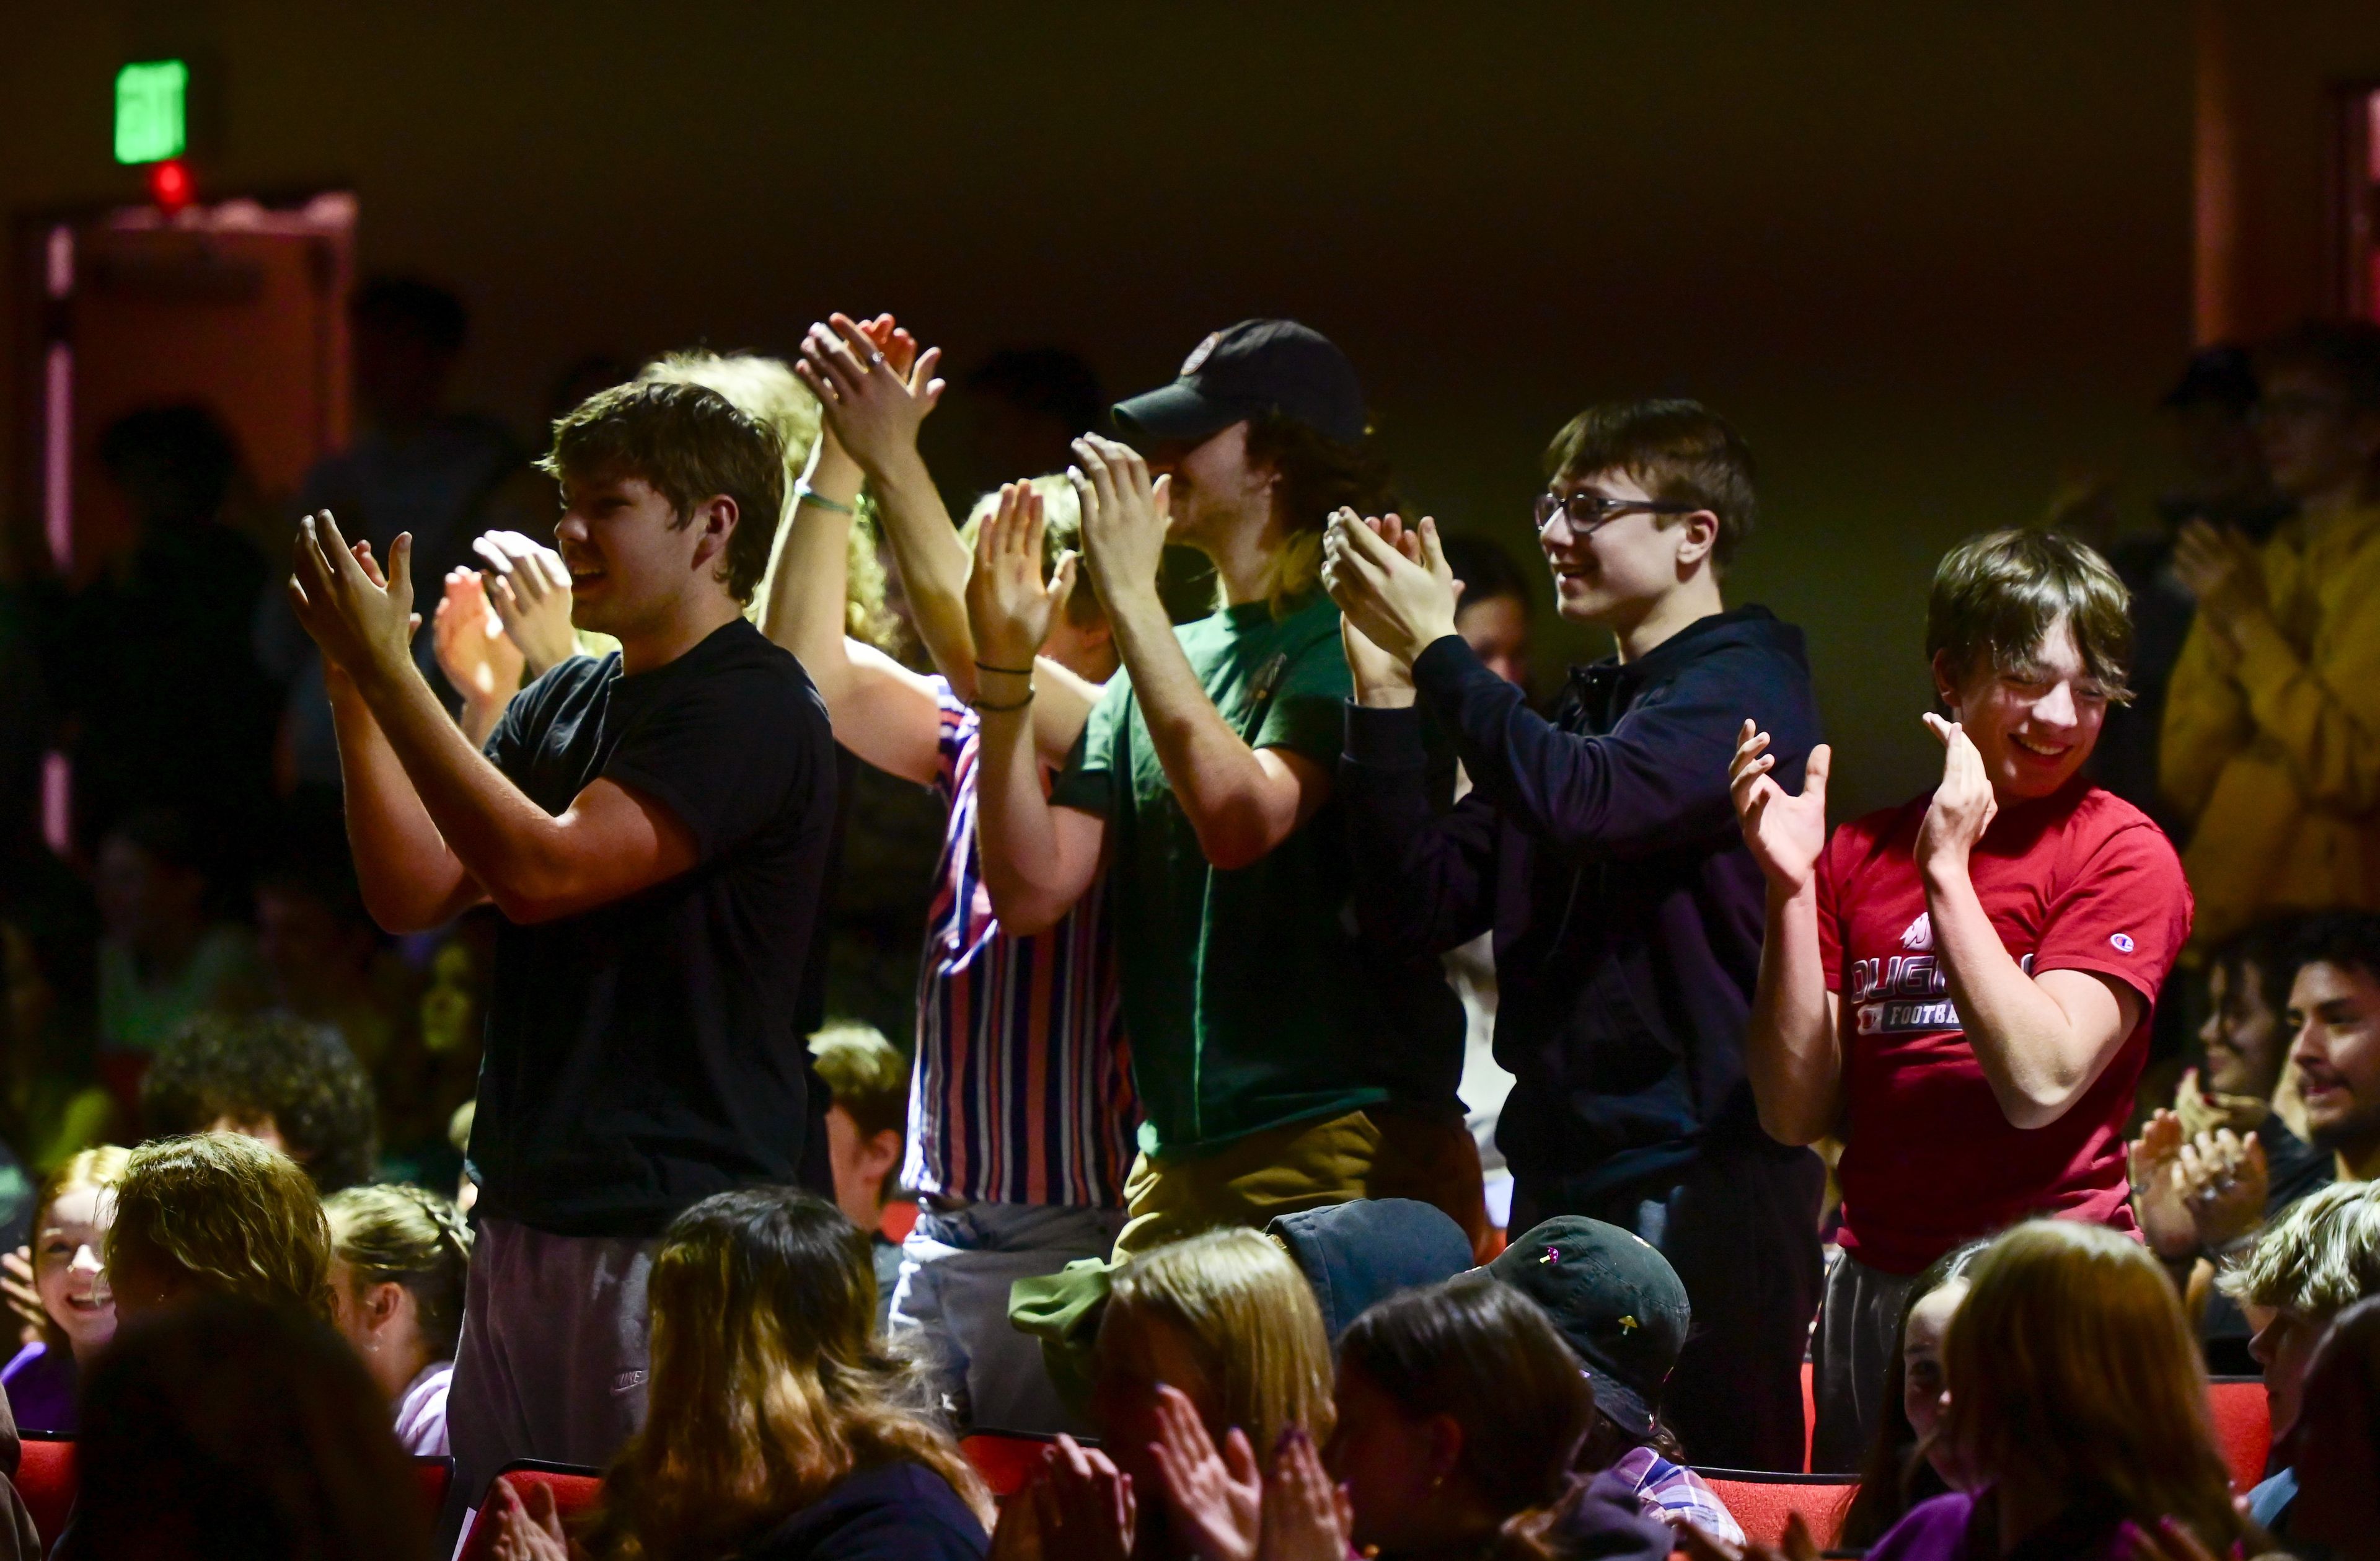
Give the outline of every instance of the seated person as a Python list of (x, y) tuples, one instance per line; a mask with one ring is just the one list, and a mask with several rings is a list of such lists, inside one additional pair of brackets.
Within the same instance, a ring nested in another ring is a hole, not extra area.
[(1164, 1473), (1157, 1445), (1179, 1447), (1200, 1436), (1245, 1480), (1256, 1479), (1256, 1448), (1269, 1456), (1293, 1430), (1318, 1445), (1328, 1441), (1334, 1423), (1330, 1348), (1313, 1291), (1281, 1247), (1253, 1230), (1230, 1226), (1135, 1254), (1117, 1272), (1099, 1325), (1091, 1387), (1091, 1418), (1103, 1442), (1099, 1449), (1085, 1448), (1062, 1434), (1039, 1478), (1005, 1506), (994, 1547), (1004, 1559), (1126, 1554), (1151, 1561), (1184, 1561), (1209, 1554), (1215, 1536), (1199, 1523), (1205, 1507)]
[(832, 1023), (811, 1038), (809, 1048), (817, 1072), (832, 1094), (825, 1121), (836, 1202), (856, 1227), (868, 1234), (878, 1287), (876, 1314), (880, 1327), (886, 1322), (902, 1272), (902, 1245), (887, 1238), (881, 1229), (883, 1209), (904, 1158), (908, 1123), (910, 1068), (902, 1055), (873, 1027), (853, 1021)]
[(114, 1210), (106, 1190), (122, 1174), (128, 1157), (121, 1147), (106, 1146), (79, 1152), (44, 1179), (37, 1197), (31, 1245), (33, 1282), (42, 1311), (41, 1336), (24, 1345), (0, 1373), (18, 1428), (61, 1434), (74, 1434), (80, 1374), (115, 1334), (115, 1311), (103, 1278), (102, 1256)]
[(1920, 1274), (1902, 1306), (1898, 1344), (1879, 1401), (1885, 1407), (1877, 1434), (1837, 1543), (1841, 1548), (1865, 1549), (1894, 1525), (1916, 1503), (1952, 1490), (1946, 1452), (1937, 1436), (1946, 1396), (1942, 1354), (1950, 1321), (1968, 1291), (1968, 1272), (1988, 1243), (1980, 1239), (1951, 1250)]
[(329, 1229), (314, 1186), (290, 1157), (249, 1137), (216, 1132), (152, 1141), (133, 1150), (115, 1188), (115, 1221), (107, 1236), (106, 1277), (122, 1323), (207, 1295), (229, 1294), (329, 1320)]
[(2293, 1551), (2302, 1558), (2325, 1546), (2343, 1561), (2368, 1561), (2380, 1552), (2380, 1299), (2361, 1301), (2338, 1316), (2317, 1347), (2307, 1367), (2298, 1431), (2287, 1452), (2301, 1485), (2292, 1508)]
[(2159, 1265), (2138, 1240), (2103, 1226), (2072, 1219), (2034, 1218), (1995, 1238), (1970, 1271), (1971, 1287), (1947, 1337), (1945, 1360), (1949, 1394), (1938, 1433), (1957, 1476), (1953, 1492), (1917, 1504), (1867, 1552), (1873, 1561), (1991, 1561), (2012, 1555), (2107, 1558), (2139, 1551), (2138, 1530), (2155, 1534), (2168, 1518), (2206, 1552), (2226, 1555), (2253, 1531), (2232, 1506), (2228, 1470), (2214, 1441), (2204, 1366), (2179, 1299)]
[[(910, 1370), (883, 1353), (872, 1311), (873, 1281), (861, 1236), (833, 1206), (794, 1188), (755, 1187), (711, 1195), (672, 1221), (650, 1272), (651, 1366), (648, 1419), (605, 1476), (601, 1513), (583, 1543), (594, 1558), (661, 1556), (770, 1561), (866, 1555), (971, 1561), (984, 1555), (990, 1500), (950, 1435), (908, 1407), (916, 1387)], [(498, 1540), (500, 1553), (562, 1561), (569, 1553), (548, 1495), (533, 1510), (506, 1491)]]
[(1488, 1266), (1487, 1273), (1534, 1300), (1551, 1317), (1594, 1389), (1594, 1416), (1577, 1460), (1582, 1470), (1608, 1470), (1623, 1478), (1645, 1515), (1682, 1528), (1690, 1521), (1718, 1540), (1741, 1541), (1742, 1530), (1720, 1499), (1684, 1462), (1686, 1454), (1661, 1418), (1662, 1395), (1692, 1325), (1689, 1299), (1682, 1280), (1659, 1251), (1626, 1229), (1582, 1216), (1561, 1216), (1530, 1228)]
[(376, 1110), (370, 1082), (346, 1043), (334, 1031), (288, 1017), (267, 1014), (240, 1019), (211, 1015), (190, 1020), (162, 1047), (142, 1082), (142, 1119), (152, 1134), (176, 1136), (218, 1131), (243, 1134), (281, 1151), (304, 1167), (324, 1195), (370, 1179), (377, 1156)]
[(1356, 1200), (1277, 1216), (1265, 1228), (1265, 1234), (1286, 1251), (1313, 1287), (1330, 1341), (1335, 1348), (1347, 1327), (1370, 1306), (1403, 1289), (1440, 1283), (1474, 1266), (1469, 1235), (1442, 1210), (1415, 1199)]
[(338, 1557), (343, 1561), (417, 1561), (430, 1551), (427, 1518), (415, 1476), (388, 1429), (384, 1403), (349, 1348), (322, 1321), (248, 1296), (210, 1295), (128, 1323), (91, 1375), (77, 1452), (78, 1514), (52, 1554), (97, 1561), (195, 1556)]
[(406, 1452), (418, 1456), (447, 1456), (446, 1401), (462, 1321), (470, 1250), (470, 1233), (448, 1199), (413, 1186), (379, 1185), (345, 1189), (324, 1201), (332, 1239), (330, 1280), (333, 1318), (394, 1408), (395, 1433)]
[[(2250, 1346), (2265, 1375), (2273, 1446), (2284, 1448), (2297, 1421), (2306, 1362), (2332, 1320), (2359, 1300), (2380, 1294), (2380, 1183), (2357, 1182), (2334, 1185), (2298, 1202), (2259, 1236), (2242, 1263), (2217, 1282), (2256, 1328)], [(2299, 1478), (2286, 1466), (2257, 1486), (2249, 1498), (2251, 1515), (2277, 1539), (2289, 1540)]]
[(2157, 1112), (2131, 1149), (2134, 1207), (2144, 1235), (2183, 1288), (2207, 1351), (2210, 1372), (2247, 1375), (2255, 1370), (2246, 1349), (2250, 1330), (2238, 1310), (2212, 1283), (2221, 1261), (2289, 1205), (2334, 1179), (2329, 1157), (2295, 1134), (2275, 1106), (2295, 1031), (2285, 1020), (2297, 962), (2294, 921), (2267, 921), (2237, 934), (2212, 951), (2207, 967), (2208, 1015), (2199, 1032), (2205, 1066), (2186, 1071), (2173, 1110)]

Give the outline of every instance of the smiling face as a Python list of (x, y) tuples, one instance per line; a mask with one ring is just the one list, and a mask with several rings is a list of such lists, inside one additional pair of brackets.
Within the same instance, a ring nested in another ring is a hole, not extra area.
[[(1570, 620), (1624, 632), (1699, 570), (1707, 567), (1717, 531), (1716, 518), (1704, 511), (1683, 516), (1629, 509), (1585, 530), (1573, 525), (1565, 510), (1557, 510), (1538, 531), (1539, 545), (1553, 574), (1560, 614)], [(1649, 503), (1657, 497), (1625, 471), (1609, 470), (1556, 478), (1548, 491), (1564, 498), (1582, 493), (1608, 499)]]
[(79, 1359), (108, 1343), (115, 1328), (115, 1310), (104, 1275), (103, 1257), (106, 1229), (112, 1216), (112, 1196), (103, 1189), (79, 1185), (64, 1189), (53, 1201), (33, 1239), (35, 1283), (44, 1311), (64, 1333)]
[(2297, 1031), (2292, 1055), (2299, 1067), (2304, 1111), (2312, 1139), (2317, 1145), (2342, 1153), (2352, 1165), (2362, 1166), (2380, 1150), (2380, 980), (2365, 969), (2316, 960), (2301, 967), (2291, 987), (2288, 1021)]
[(735, 502), (722, 496), (709, 500), (683, 523), (668, 500), (641, 477), (571, 477), (564, 482), (565, 512), (555, 529), (556, 544), (571, 575), (574, 626), (627, 640), (672, 622), (687, 594), (709, 587), (725, 593), (716, 578), (735, 518)]
[(1998, 799), (2003, 805), (2050, 796), (2082, 768), (2099, 737), (2109, 701), (2106, 689), (2088, 668), (2066, 616), (2052, 620), (2040, 645), (2029, 655), (2003, 668), (1987, 654), (1978, 654), (1962, 677), (1947, 652), (1937, 653), (1934, 671), (1938, 694), (1979, 751)]

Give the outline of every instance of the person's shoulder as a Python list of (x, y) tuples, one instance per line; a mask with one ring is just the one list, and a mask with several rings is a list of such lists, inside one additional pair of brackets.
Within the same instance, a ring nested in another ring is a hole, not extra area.
[(829, 1558), (917, 1557), (922, 1561), (970, 1561), (984, 1555), (989, 1540), (974, 1514), (946, 1479), (923, 1464), (904, 1459), (872, 1465), (855, 1470), (746, 1553), (745, 1561), (824, 1561)]
[(684, 675), (723, 688), (733, 687), (738, 703), (753, 700), (783, 701), (806, 707), (816, 706), (822, 718), (824, 706), (808, 672), (792, 652), (770, 639), (747, 620), (740, 617), (716, 630), (682, 658)]
[(1964, 1555), (1966, 1532), (1974, 1513), (1973, 1498), (1965, 1493), (1953, 1492), (1925, 1499), (1910, 1507), (1868, 1552), (1869, 1561), (1943, 1561)]
[(2178, 851), (2161, 826), (2136, 805), (2102, 787), (2093, 785), (2082, 789), (2073, 801), (2065, 823), (2066, 839), (2087, 857), (2119, 856), (2135, 865), (2169, 872), (2178, 878), (2183, 873)]

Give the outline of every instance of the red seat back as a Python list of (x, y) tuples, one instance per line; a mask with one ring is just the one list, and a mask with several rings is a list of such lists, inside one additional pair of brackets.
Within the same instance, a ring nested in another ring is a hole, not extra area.
[(1840, 1535), (1843, 1520), (1859, 1488), (1857, 1481), (1839, 1476), (1703, 1469), (1696, 1470), (1734, 1517), (1751, 1543), (1775, 1546), (1782, 1542), (1790, 1515), (1799, 1513), (1820, 1549), (1830, 1548)]
[(498, 1474), (481, 1499), (455, 1561), (493, 1561), (497, 1531), (497, 1485), (509, 1485), (526, 1501), (534, 1487), (542, 1483), (552, 1491), (557, 1510), (566, 1523), (592, 1509), (601, 1496), (601, 1472), (593, 1469), (525, 1460), (507, 1467)]
[(70, 1438), (41, 1438), (28, 1433), (23, 1438), (20, 1462), (15, 1482), (45, 1546), (55, 1543), (74, 1505), (78, 1485), (75, 1442)]
[(453, 1479), (454, 1458), (444, 1456), (416, 1456), (412, 1460), (416, 1478), (425, 1504), (425, 1507), (434, 1524), (441, 1513)]
[(990, 1432), (973, 1433), (962, 1439), (961, 1450), (997, 1499), (1004, 1499), (1024, 1488), (1041, 1466), (1044, 1456), (1054, 1438)]
[(2244, 1492), (2264, 1478), (2272, 1443), (2268, 1401), (2261, 1377), (2221, 1377), (2209, 1382), (2209, 1396), (2212, 1422), (2216, 1444), (2229, 1470), (2235, 1491)]

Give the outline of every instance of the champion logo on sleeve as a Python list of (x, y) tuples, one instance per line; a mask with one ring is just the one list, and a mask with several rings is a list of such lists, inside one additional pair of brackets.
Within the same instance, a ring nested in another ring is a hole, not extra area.
[(2128, 933), (2119, 932), (2110, 934), (2110, 943), (2119, 953), (2130, 954), (2133, 952), (2136, 946), (2134, 939)]

